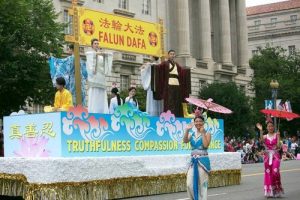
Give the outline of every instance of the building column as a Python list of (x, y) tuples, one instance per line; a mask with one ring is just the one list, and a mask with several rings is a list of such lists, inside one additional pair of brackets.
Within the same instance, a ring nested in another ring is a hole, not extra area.
[(177, 56), (177, 61), (182, 65), (186, 67), (195, 67), (196, 65), (196, 59), (191, 57), (190, 36), (190, 30), (189, 9), (189, 4), (188, 0), (174, 0), (174, 3), (176, 7), (175, 13), (176, 11), (176, 23), (172, 26), (176, 26), (176, 32), (172, 34), (177, 34), (177, 47), (178, 51), (176, 52)]
[(178, 50), (177, 55), (181, 57), (182, 56), (190, 56), (191, 52), (190, 51), (190, 35), (189, 30), (190, 32), (189, 23), (189, 11), (188, 0), (175, 0), (174, 2), (176, 5), (176, 22), (175, 26), (177, 26), (177, 33), (172, 33), (174, 34), (178, 34), (177, 38)]
[(248, 46), (247, 24), (246, 7), (245, 0), (236, 0), (236, 4), (237, 22), (237, 30), (238, 50), (238, 66), (241, 67), (245, 67), (249, 66), (248, 54), (248, 50), (247, 46)]
[(237, 12), (236, 5), (236, 0), (229, 0), (230, 14), (230, 22), (231, 40), (231, 45), (232, 63), (233, 65), (237, 66), (238, 62), (238, 56), (237, 39), (237, 15), (236, 10)]
[(200, 59), (204, 61), (205, 62), (211, 61), (212, 59), (212, 55), (211, 36), (211, 26), (210, 7), (210, 0), (200, 0), (199, 3), (199, 15), (200, 42)]
[(228, 65), (232, 65), (231, 48), (231, 40), (230, 23), (229, 4), (229, 0), (220, 0), (219, 3), (219, 12), (220, 32), (219, 34), (220, 38), (220, 60), (222, 64)]

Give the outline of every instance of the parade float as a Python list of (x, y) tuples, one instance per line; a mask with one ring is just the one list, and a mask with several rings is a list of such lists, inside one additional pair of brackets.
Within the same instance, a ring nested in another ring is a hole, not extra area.
[[(182, 142), (185, 128), (187, 124), (192, 122), (193, 118), (177, 118), (170, 111), (162, 113), (158, 116), (151, 116), (132, 107), (128, 104), (123, 104), (112, 114), (89, 113), (85, 107), (79, 106), (72, 108), (66, 112), (55, 112), (36, 114), (24, 114), (4, 117), (4, 146), (5, 154), (4, 158), (0, 158), (0, 195), (20, 196), (27, 200), (42, 199), (82, 199), (97, 200), (112, 199), (186, 191), (186, 173), (189, 165), (191, 148)], [(97, 37), (103, 48), (143, 54), (161, 57), (164, 53), (163, 46), (163, 28), (162, 23), (150, 23), (104, 13), (77, 7), (77, 1), (73, 0), (73, 7), (69, 12), (73, 14), (74, 22), (74, 35), (66, 35), (66, 41), (74, 43), (74, 54), (76, 97), (77, 105), (82, 104), (80, 60), (79, 51), (79, 45), (89, 45), (91, 39)], [(241, 162), (239, 153), (224, 153), (224, 121), (220, 119), (213, 119), (206, 117), (205, 128), (212, 136), (209, 152), (212, 170), (209, 176), (209, 187), (216, 187), (240, 184), (241, 178)], [(109, 25), (118, 22), (124, 25), (125, 29), (115, 29)], [(197, 106), (202, 107), (200, 102), (188, 99)], [(111, 44), (112, 37), (117, 38), (118, 44)], [(203, 108), (211, 111), (212, 107), (207, 108)], [(135, 27), (134, 31), (129, 28)]]
[[(190, 146), (182, 142), (185, 126), (193, 120), (189, 118), (177, 118), (170, 112), (163, 113), (158, 117), (153, 117), (132, 107), (128, 103), (118, 108), (113, 115), (88, 113), (86, 109), (80, 106), (72, 108), (67, 112), (59, 112), (39, 114), (8, 116), (4, 118), (4, 135), (5, 157), (0, 159), (0, 179), (1, 195), (21, 196), (25, 199), (66, 199), (71, 197), (75, 199), (110, 199), (184, 191), (186, 190), (186, 173), (190, 159)], [(209, 187), (216, 187), (240, 184), (241, 176), (240, 153), (224, 153), (224, 123), (222, 119), (212, 119), (208, 117), (205, 123), (205, 128), (213, 135), (209, 150), (209, 157), (211, 161), (212, 170), (209, 180)]]

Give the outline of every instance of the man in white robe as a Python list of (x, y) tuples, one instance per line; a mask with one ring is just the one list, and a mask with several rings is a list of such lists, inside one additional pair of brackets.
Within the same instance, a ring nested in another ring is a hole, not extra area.
[(91, 113), (102, 113), (107, 114), (109, 113), (107, 96), (106, 87), (106, 77), (110, 74), (112, 66), (112, 60), (113, 56), (112, 53), (105, 52), (99, 48), (99, 41), (96, 39), (92, 39), (91, 43), (92, 47), (91, 51), (86, 52), (86, 57), (87, 59), (86, 66), (88, 74), (88, 84), (89, 88), (88, 93), (88, 111)]
[(163, 100), (155, 100), (154, 97), (153, 92), (151, 89), (151, 66), (159, 64), (158, 63), (158, 57), (152, 57), (153, 59), (151, 63), (147, 63), (145, 64), (140, 68), (141, 72), (141, 80), (143, 88), (147, 91), (146, 106), (146, 111), (149, 115), (154, 116), (159, 116), (163, 111)]

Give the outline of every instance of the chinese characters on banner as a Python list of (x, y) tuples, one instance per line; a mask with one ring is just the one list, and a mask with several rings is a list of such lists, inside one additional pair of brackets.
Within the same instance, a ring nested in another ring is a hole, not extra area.
[[(85, 157), (90, 156), (94, 157), (109, 156), (133, 156), (156, 155), (189, 154), (191, 150), (191, 145), (183, 143), (183, 137), (186, 125), (190, 123), (192, 119), (186, 118), (177, 118), (170, 112), (165, 112), (157, 117), (150, 116), (134, 108), (129, 104), (125, 104), (117, 108), (116, 112), (112, 115), (93, 113), (88, 113), (87, 109), (80, 106), (73, 108), (67, 112), (61, 112), (37, 114), (10, 116), (4, 117), (4, 133), (5, 157)], [(219, 153), (224, 152), (224, 121), (221, 119), (215, 119), (207, 118), (205, 125), (205, 129), (210, 131), (212, 138), (209, 148), (209, 153)]]
[(160, 24), (156, 23), (151, 23), (119, 16), (114, 15), (91, 10), (83, 8), (79, 8), (79, 22), (80, 44), (89, 46), (91, 39), (95, 38), (99, 39), (100, 45), (101, 48), (105, 48), (136, 53), (157, 56), (162, 56)]
[(37, 130), (37, 125), (33, 123), (32, 123), (25, 125), (25, 131), (22, 133), (20, 130), (21, 126), (17, 124), (14, 124), (10, 125), (10, 133), (9, 135), (10, 139), (19, 139), (23, 137), (23, 136), (29, 138), (35, 138), (39, 136), (46, 136), (46, 135), (53, 138), (57, 135), (56, 134), (53, 130), (53, 122), (46, 122), (41, 124), (43, 124), (43, 126), (41, 130)]
[(36, 114), (26, 115), (22, 115), (10, 116), (4, 117), (4, 141), (5, 147), (4, 151), (5, 157), (56, 157), (61, 155), (61, 112), (56, 113)]

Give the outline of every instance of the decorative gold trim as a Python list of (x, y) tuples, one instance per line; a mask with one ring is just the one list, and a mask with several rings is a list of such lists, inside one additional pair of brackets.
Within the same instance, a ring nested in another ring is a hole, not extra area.
[[(21, 196), (26, 200), (49, 199), (55, 199), (66, 200), (71, 198), (74, 199), (85, 199), (94, 200), (122, 198), (129, 197), (147, 195), (152, 195), (164, 193), (186, 191), (186, 173), (156, 176), (131, 177), (107, 179), (108, 180), (98, 180), (82, 182), (64, 182), (44, 184), (29, 183), (24, 175), (20, 174), (10, 174), (0, 173), (0, 195)], [(216, 171), (212, 171), (209, 176), (209, 187), (216, 187), (240, 184), (241, 178), (241, 170), (220, 170)]]
[(27, 180), (27, 178), (22, 174), (14, 174), (0, 173), (0, 180), (4, 179), (13, 180), (17, 180), (28, 183)]

